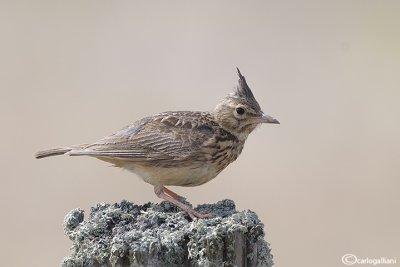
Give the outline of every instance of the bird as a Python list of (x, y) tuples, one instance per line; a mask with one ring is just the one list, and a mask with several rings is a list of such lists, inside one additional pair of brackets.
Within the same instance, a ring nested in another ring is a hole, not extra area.
[(211, 218), (213, 214), (200, 213), (184, 202), (184, 198), (166, 187), (171, 186), (193, 187), (201, 185), (213, 179), (231, 163), (235, 161), (241, 153), (247, 138), (258, 126), (265, 123), (280, 124), (278, 120), (271, 116), (264, 113), (239, 69), (236, 68), (239, 79), (238, 84), (231, 93), (221, 100), (213, 110), (208, 112), (194, 111), (174, 111), (164, 112), (143, 118), (110, 135), (105, 137), (97, 142), (56, 148), (37, 152), (34, 156), (38, 159), (56, 155), (85, 156), (93, 157), (134, 173), (153, 186), (155, 194), (160, 198), (179, 207), (193, 219)]

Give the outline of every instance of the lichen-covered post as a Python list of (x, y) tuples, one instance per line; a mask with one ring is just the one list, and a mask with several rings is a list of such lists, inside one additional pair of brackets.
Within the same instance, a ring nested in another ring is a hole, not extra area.
[(237, 212), (233, 200), (224, 200), (214, 204), (206, 204), (196, 207), (198, 211), (212, 213), (216, 217), (209, 219), (191, 220), (188, 216), (167, 202), (156, 204), (149, 203), (142, 205), (135, 205), (126, 201), (114, 204), (99, 204), (91, 210), (90, 216), (85, 222), (83, 210), (79, 209), (72, 210), (65, 218), (64, 227), (65, 232), (72, 242), (71, 254), (63, 260), (63, 266), (269, 266), (273, 265), (269, 245), (264, 239), (263, 225), (254, 212), (250, 211)]

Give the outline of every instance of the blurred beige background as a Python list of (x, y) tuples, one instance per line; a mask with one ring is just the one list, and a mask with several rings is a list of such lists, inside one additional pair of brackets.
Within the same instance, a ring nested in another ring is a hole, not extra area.
[(177, 1), (4, 1), (0, 1), (0, 33), (1, 189), (0, 252), (3, 266), (57, 266), (68, 251), (71, 242), (63, 235), (62, 224), (64, 215), (73, 208), (81, 207), (87, 210), (96, 202), (114, 202), (126, 199), (139, 203), (157, 200), (151, 187), (132, 174), (110, 167), (103, 162), (88, 158), (57, 157), (38, 161), (32, 155), (39, 149), (94, 141), (144, 116), (167, 110), (209, 110), (237, 84), (234, 66), (240, 67), (264, 110), (280, 119), (281, 126), (265, 125), (251, 135), (241, 156), (213, 181), (198, 188), (176, 188), (177, 192), (187, 196), (195, 204), (230, 198), (235, 200), (239, 209), (251, 209), (258, 213), (266, 226), (266, 238), (272, 245), (276, 266), (342, 266), (341, 257), (348, 252), (363, 257), (397, 257), (400, 265), (400, 141), (400, 31), (400, 1), (250, 1), (203, 1), (199, 2)]

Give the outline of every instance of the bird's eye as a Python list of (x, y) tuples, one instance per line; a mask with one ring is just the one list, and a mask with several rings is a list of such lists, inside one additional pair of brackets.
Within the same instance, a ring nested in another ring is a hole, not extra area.
[(237, 109), (236, 107), (236, 113), (240, 115), (242, 115), (246, 112), (245, 111), (242, 107), (238, 107)]

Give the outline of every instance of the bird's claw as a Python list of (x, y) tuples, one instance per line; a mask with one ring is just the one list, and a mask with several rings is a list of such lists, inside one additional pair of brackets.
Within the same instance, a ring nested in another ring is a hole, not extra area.
[(209, 213), (201, 213), (194, 210), (192, 211), (187, 211), (188, 215), (190, 216), (192, 220), (199, 219), (205, 219), (212, 218), (213, 216), (213, 214)]

